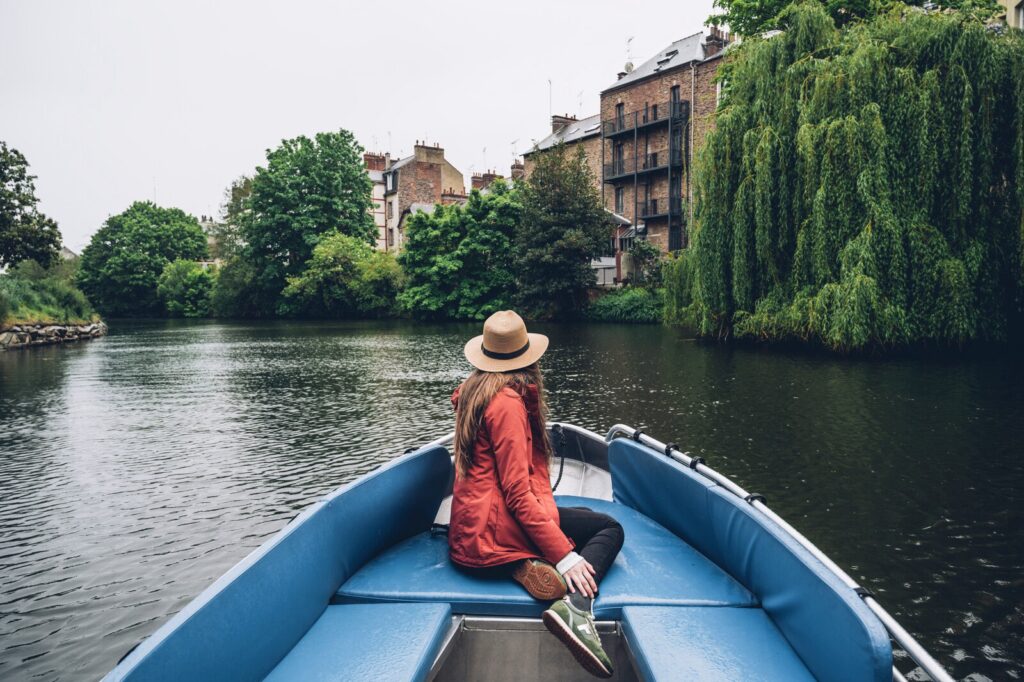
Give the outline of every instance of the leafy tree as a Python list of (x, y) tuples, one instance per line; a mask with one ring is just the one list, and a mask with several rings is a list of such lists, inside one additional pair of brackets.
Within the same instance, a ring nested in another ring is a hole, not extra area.
[(666, 266), (669, 318), (694, 324), (702, 334), (767, 339), (802, 339), (842, 351), (918, 343), (957, 345), (974, 340), (1005, 340), (1021, 325), (1024, 296), (1022, 217), (1024, 208), (1024, 34), (992, 32), (972, 13), (892, 13), (840, 31), (819, 3), (807, 2), (785, 10), (781, 36), (742, 43), (726, 67), (729, 86), (696, 167), (696, 226), (690, 253)]
[(210, 316), (211, 307), (211, 294), (214, 278), (213, 272), (194, 261), (183, 259), (178, 259), (167, 264), (164, 268), (158, 282), (157, 292), (169, 315), (176, 317), (198, 318)]
[(591, 261), (603, 252), (610, 235), (611, 225), (581, 147), (574, 156), (567, 154), (564, 146), (560, 145), (539, 156), (537, 164), (522, 189), (523, 214), (515, 234), (513, 251), (519, 285), (519, 300), (529, 314), (536, 317), (576, 316), (587, 304), (587, 290), (595, 283)]
[(636, 240), (628, 253), (632, 257), (637, 279), (636, 283), (648, 288), (661, 286), (661, 278), (662, 252), (658, 247), (646, 240)]
[[(848, 23), (873, 18), (878, 15), (907, 5), (914, 6), (930, 5), (936, 7), (976, 12), (983, 17), (989, 17), (1003, 11), (996, 0), (909, 0), (905, 2), (898, 0), (814, 0), (824, 7), (838, 27)], [(731, 30), (742, 36), (754, 36), (767, 31), (780, 29), (784, 26), (783, 12), (794, 0), (714, 0), (713, 6), (722, 11), (709, 17), (707, 23), (713, 25), (728, 25)]]
[(245, 244), (243, 233), (245, 223), (251, 214), (250, 207), (250, 200), (252, 189), (252, 178), (243, 175), (233, 181), (224, 194), (225, 198), (221, 208), (221, 220), (215, 223), (210, 231), (213, 241), (211, 248), (211, 256), (218, 259), (226, 260), (241, 254)]
[(371, 243), (375, 240), (376, 230), (370, 211), (372, 186), (361, 159), (362, 149), (348, 130), (316, 134), (313, 140), (303, 136), (283, 141), (279, 148), (267, 151), (267, 166), (257, 168), (251, 187), (251, 196), (247, 203), (252, 213), (242, 222), (246, 256), (256, 270), (255, 283), (260, 309), (267, 313), (274, 312), (287, 278), (301, 274), (315, 247), (324, 237), (338, 233)]
[(341, 318), (354, 317), (374, 317), (389, 314), (395, 309), (395, 297), (401, 285), (402, 272), (393, 255), (375, 249), (361, 239), (341, 234), (334, 234), (323, 238), (313, 251), (313, 255), (300, 275), (288, 278), (279, 312), (286, 315)]
[(250, 262), (238, 255), (229, 259), (219, 270), (214, 282), (211, 297), (211, 311), (214, 316), (228, 318), (254, 318), (262, 316), (264, 312), (259, 308), (258, 293), (255, 285), (256, 271)]
[(500, 180), (493, 183), (486, 194), (473, 190), (466, 205), (437, 206), (432, 214), (421, 212), (413, 214), (407, 222), (405, 243), (399, 260), (408, 278), (407, 285), (398, 298), (402, 306), (416, 316), (453, 319), (484, 319), (494, 312), (510, 307), (515, 285), (510, 258), (513, 237), (522, 212), (519, 193)]
[(38, 211), (34, 184), (35, 176), (29, 174), (27, 160), (18, 150), (9, 148), (6, 142), (0, 141), (0, 267), (14, 264), (31, 258), (45, 267), (57, 259), (61, 246), (61, 237), (56, 223)]
[(77, 279), (79, 285), (102, 314), (113, 316), (159, 315), (164, 311), (157, 294), (158, 280), (167, 264), (178, 259), (197, 260), (207, 256), (206, 238), (197, 220), (177, 208), (162, 208), (148, 201), (134, 203), (123, 213), (110, 217), (94, 235), (82, 254)]

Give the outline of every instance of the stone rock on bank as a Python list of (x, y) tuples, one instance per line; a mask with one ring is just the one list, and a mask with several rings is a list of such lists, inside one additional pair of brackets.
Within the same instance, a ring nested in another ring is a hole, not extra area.
[(103, 321), (81, 325), (17, 325), (0, 329), (0, 352), (8, 350), (44, 345), (90, 339), (105, 335), (108, 330), (107, 326)]

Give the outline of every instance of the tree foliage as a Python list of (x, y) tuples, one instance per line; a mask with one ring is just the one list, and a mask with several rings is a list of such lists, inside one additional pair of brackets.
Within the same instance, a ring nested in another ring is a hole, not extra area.
[(897, 12), (840, 31), (819, 3), (810, 2), (790, 7), (781, 15), (785, 32), (771, 39), (745, 41), (723, 69), (725, 96), (697, 166), (696, 225), (691, 252), (667, 265), (669, 319), (692, 322), (704, 335), (813, 339), (835, 349), (858, 349), (920, 342), (958, 345), (971, 340), (1002, 340), (1019, 324), (1021, 315), (1024, 195), (1024, 35), (988, 31), (982, 21), (968, 13)]
[(61, 246), (61, 236), (56, 223), (38, 210), (34, 184), (35, 176), (29, 174), (27, 160), (17, 149), (9, 148), (5, 141), (0, 141), (0, 267), (12, 265), (28, 259), (34, 260), (45, 267), (57, 259)]
[[(927, 4), (936, 8), (945, 8), (975, 12), (982, 17), (989, 17), (1002, 11), (996, 0), (909, 0), (905, 2), (898, 0), (817, 0), (837, 25), (841, 27), (851, 22), (870, 19), (906, 5), (919, 6)], [(753, 36), (783, 27), (783, 12), (793, 0), (714, 0), (713, 6), (720, 11), (708, 18), (708, 25), (728, 25), (731, 30), (742, 36)]]
[(179, 259), (194, 260), (207, 256), (206, 238), (197, 220), (176, 208), (162, 208), (151, 202), (135, 202), (123, 213), (110, 217), (94, 235), (81, 255), (77, 283), (102, 314), (112, 316), (141, 316), (162, 314), (163, 307), (157, 293), (158, 280), (169, 262)]
[(211, 311), (211, 293), (215, 274), (195, 261), (182, 259), (178, 259), (167, 264), (164, 268), (158, 281), (157, 293), (168, 314), (173, 317), (200, 318), (209, 316)]
[(246, 257), (255, 269), (255, 282), (260, 309), (272, 314), (288, 278), (299, 275), (322, 237), (340, 233), (372, 244), (376, 230), (370, 211), (372, 183), (362, 164), (362, 149), (349, 131), (317, 133), (313, 139), (303, 136), (284, 141), (275, 149), (267, 151), (267, 166), (257, 168), (251, 184), (251, 197), (241, 203), (252, 211), (243, 222), (242, 235), (246, 244)]
[(210, 230), (210, 234), (213, 238), (211, 248), (211, 256), (216, 259), (227, 260), (241, 254), (245, 243), (243, 233), (244, 227), (251, 214), (250, 201), (252, 190), (252, 178), (244, 175), (234, 180), (224, 192), (224, 202), (221, 207), (220, 221), (216, 222)]
[(215, 317), (232, 318), (257, 318), (265, 316), (267, 312), (260, 309), (258, 295), (255, 284), (256, 272), (252, 264), (242, 256), (234, 256), (218, 269), (211, 293), (211, 312)]
[(590, 262), (603, 252), (611, 233), (611, 225), (608, 214), (604, 211), (594, 178), (587, 164), (582, 147), (572, 156), (560, 145), (538, 156), (536, 166), (522, 188), (523, 214), (515, 234), (514, 253), (520, 303), (532, 317), (574, 317), (586, 307), (588, 288), (594, 285), (594, 273)]
[(362, 239), (341, 234), (333, 234), (320, 241), (302, 273), (289, 279), (283, 294), (280, 310), (282, 314), (294, 316), (339, 318), (383, 316), (394, 311), (396, 295), (401, 285), (402, 272), (393, 255), (375, 249)]
[(398, 298), (402, 307), (417, 317), (478, 320), (511, 306), (515, 283), (510, 256), (516, 227), (521, 218), (522, 208), (518, 191), (499, 180), (492, 184), (486, 194), (473, 190), (466, 205), (437, 206), (433, 213), (417, 212), (409, 217), (406, 229), (406, 240), (399, 260), (407, 276), (407, 286)]

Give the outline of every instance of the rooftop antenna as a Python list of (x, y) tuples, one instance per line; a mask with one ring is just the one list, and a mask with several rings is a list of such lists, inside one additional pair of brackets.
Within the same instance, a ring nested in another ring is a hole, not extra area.
[(517, 144), (519, 140), (517, 139), (512, 141), (511, 140), (510, 146), (511, 144), (511, 149), (512, 153), (513, 161), (515, 161), (517, 157)]
[(390, 129), (388, 132), (387, 130), (388, 142), (388, 151), (390, 151), (392, 147), (392, 135)]
[(483, 160), (484, 172), (487, 172), (487, 168), (486, 154), (487, 150), (486, 146), (484, 147), (483, 148)]
[(549, 119), (553, 115), (552, 96), (552, 80), (549, 76), (548, 80), (549, 90)]
[(578, 114), (582, 117), (583, 103), (583, 96), (584, 92), (582, 89), (578, 94)]
[(631, 54), (631, 44), (634, 38), (633, 36), (629, 36), (626, 41), (626, 62), (624, 70), (628, 73), (632, 72), (634, 67), (633, 66)]

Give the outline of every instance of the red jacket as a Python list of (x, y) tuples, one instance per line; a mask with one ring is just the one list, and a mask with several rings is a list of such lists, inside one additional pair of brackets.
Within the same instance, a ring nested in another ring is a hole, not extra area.
[[(575, 545), (559, 528), (559, 516), (550, 484), (547, 456), (543, 449), (540, 429), (545, 428), (539, 417), (537, 387), (530, 384), (523, 397), (509, 386), (502, 388), (486, 406), (474, 446), (473, 462), (464, 476), (455, 478), (449, 533), (450, 556), (455, 563), (472, 567), (494, 566), (526, 558), (542, 558), (553, 564), (565, 557)], [(460, 387), (452, 394), (452, 403), (457, 409)]]

